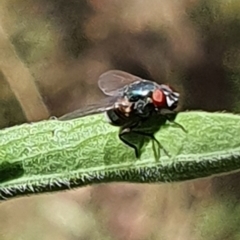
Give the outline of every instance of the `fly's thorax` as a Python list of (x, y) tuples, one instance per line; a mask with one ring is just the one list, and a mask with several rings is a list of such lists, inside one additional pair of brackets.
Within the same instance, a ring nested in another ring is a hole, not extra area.
[(144, 99), (141, 99), (135, 102), (131, 102), (125, 97), (115, 103), (115, 105), (113, 109), (107, 111), (106, 114), (107, 119), (110, 124), (117, 126), (122, 126), (127, 124), (130, 122), (137, 121), (141, 119), (149, 117), (154, 110), (154, 106), (153, 106), (151, 98), (148, 97)]
[(123, 92), (123, 96), (131, 105), (129, 109), (129, 113), (133, 115), (135, 115), (141, 118), (145, 118), (148, 117), (151, 113), (151, 111), (154, 111), (154, 107), (152, 99), (152, 93), (157, 89), (159, 85), (151, 81), (147, 80), (140, 80), (142, 81), (137, 81), (125, 87), (125, 88)]
[(146, 97), (146, 98), (138, 100), (138, 101), (134, 103), (133, 108), (133, 110), (132, 111), (141, 118), (146, 118), (150, 116), (152, 112), (156, 111), (155, 110), (155, 106), (153, 105), (152, 98), (150, 97)]
[(157, 86), (154, 82), (146, 80), (141, 80), (143, 81), (137, 81), (125, 87), (123, 94), (130, 102), (136, 102), (141, 99), (146, 99), (146, 98), (151, 96), (153, 91), (157, 88)]

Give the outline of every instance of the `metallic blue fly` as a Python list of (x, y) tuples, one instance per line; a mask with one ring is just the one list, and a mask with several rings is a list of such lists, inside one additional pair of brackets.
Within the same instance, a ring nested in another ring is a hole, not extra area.
[(179, 93), (172, 90), (169, 86), (162, 84), (158, 84), (155, 82), (148, 80), (141, 79), (141, 78), (125, 72), (117, 70), (110, 70), (101, 75), (98, 80), (98, 85), (101, 90), (106, 96), (104, 99), (97, 103), (75, 111), (58, 118), (61, 120), (67, 120), (82, 117), (88, 115), (105, 112), (110, 124), (120, 127), (119, 138), (126, 144), (134, 149), (137, 159), (140, 155), (139, 149), (126, 138), (126, 135), (134, 133), (140, 136), (146, 136), (158, 142), (154, 137), (153, 133), (148, 133), (141, 131), (141, 127), (142, 123), (151, 117), (158, 116), (162, 117), (165, 120), (173, 120), (176, 115), (175, 110), (178, 104), (179, 97)]

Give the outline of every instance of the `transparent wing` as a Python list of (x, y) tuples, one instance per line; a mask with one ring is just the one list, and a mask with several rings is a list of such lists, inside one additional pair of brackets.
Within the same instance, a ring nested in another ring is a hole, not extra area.
[(98, 84), (99, 88), (102, 90), (105, 95), (114, 96), (119, 95), (121, 92), (123, 87), (133, 82), (142, 80), (141, 78), (128, 73), (123, 71), (117, 70), (111, 70), (104, 73), (99, 77)]
[(67, 120), (74, 119), (90, 115), (101, 113), (114, 108), (114, 106), (117, 100), (117, 97), (110, 97), (103, 100), (102, 100), (95, 104), (89, 105), (80, 109), (74, 111), (70, 113), (64, 115), (57, 119), (62, 120)]

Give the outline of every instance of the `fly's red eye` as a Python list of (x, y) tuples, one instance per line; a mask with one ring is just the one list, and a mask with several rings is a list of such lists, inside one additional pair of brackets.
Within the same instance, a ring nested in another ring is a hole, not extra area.
[(158, 89), (154, 91), (152, 95), (152, 100), (153, 102), (156, 107), (164, 107), (166, 104), (166, 98), (163, 92), (159, 89)]

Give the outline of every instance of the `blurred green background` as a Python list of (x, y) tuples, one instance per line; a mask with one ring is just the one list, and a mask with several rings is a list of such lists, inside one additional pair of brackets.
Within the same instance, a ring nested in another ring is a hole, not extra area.
[[(200, 109), (210, 111), (228, 111), (240, 113), (240, 0), (182, 0), (176, 1), (160, 0), (0, 0), (0, 129), (18, 124), (46, 119), (53, 115), (58, 116), (99, 100), (103, 95), (97, 87), (98, 76), (105, 71), (111, 69), (120, 69), (147, 79), (169, 84), (181, 93), (180, 110)], [(233, 240), (240, 239), (240, 174), (236, 173), (230, 175), (183, 183), (142, 185), (138, 184), (105, 184), (83, 188), (66, 192), (16, 199), (0, 204), (0, 240), (18, 239), (25, 240), (51, 239), (66, 240), (104, 239), (115, 240), (184, 240), (200, 239), (223, 240)]]

